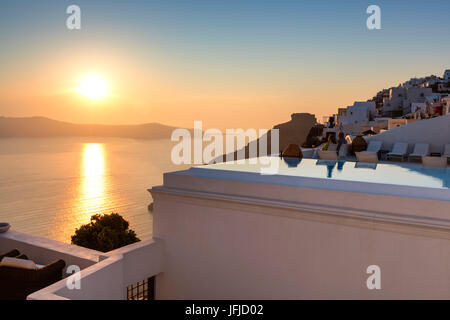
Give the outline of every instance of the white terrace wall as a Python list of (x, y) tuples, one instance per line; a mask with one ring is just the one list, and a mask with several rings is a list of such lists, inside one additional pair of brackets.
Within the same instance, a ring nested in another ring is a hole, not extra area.
[[(445, 217), (450, 207), (450, 202), (314, 189), (248, 183), (229, 180), (186, 178), (184, 182), (174, 176), (171, 186), (156, 187), (151, 190), (154, 201), (154, 235), (164, 240), (165, 272), (156, 278), (156, 299), (413, 299), (450, 298), (450, 219)], [(368, 277), (367, 268), (372, 265), (381, 267), (381, 290), (368, 290), (366, 283)], [(244, 195), (244, 188), (251, 196)]]
[(430, 144), (431, 152), (443, 152), (445, 144), (450, 144), (450, 114), (444, 116), (418, 121), (401, 126), (392, 129), (373, 136), (368, 137), (365, 139), (369, 141), (372, 140), (384, 142), (382, 148), (388, 150), (392, 149), (395, 142), (406, 142), (410, 144), (410, 150), (411, 152), (415, 143), (426, 143)]
[(32, 299), (41, 296), (41, 300), (45, 299), (45, 293), (51, 293), (66, 299), (77, 300), (124, 300), (126, 297), (126, 287), (123, 280), (124, 276), (123, 257), (119, 255), (107, 259), (87, 269), (81, 271), (80, 280), (81, 289), (69, 289), (66, 284), (66, 280), (61, 281), (56, 284), (46, 288), (33, 294), (28, 298)]
[(81, 271), (79, 275), (81, 289), (69, 289), (66, 284), (67, 278), (30, 295), (27, 299), (34, 300), (61, 299), (88, 300), (122, 300), (126, 299), (126, 287), (156, 275), (163, 271), (162, 243), (156, 239), (143, 241), (106, 253), (104, 260)]
[(82, 269), (86, 268), (98, 262), (104, 254), (98, 251), (72, 245), (49, 239), (31, 235), (18, 232), (13, 230), (10, 230), (0, 235), (0, 252), (5, 253), (13, 249), (18, 249), (19, 251), (38, 264), (45, 265), (60, 259), (65, 260), (66, 266), (75, 265)]
[[(283, 209), (262, 210), (255, 206), (252, 210), (224, 207), (213, 203), (209, 200), (183, 204), (179, 199), (165, 200), (157, 199), (157, 208), (158, 227), (157, 234), (166, 239), (167, 257), (165, 272), (156, 278), (157, 299), (434, 299), (450, 299), (450, 232), (379, 222), (372, 220), (364, 222), (344, 217), (335, 218), (325, 215), (312, 216), (306, 212), (297, 212), (297, 217), (282, 217)], [(369, 290), (366, 285), (367, 277), (367, 266), (378, 265), (381, 269), (381, 290)], [(256, 211), (271, 211), (271, 214), (261, 214)]]

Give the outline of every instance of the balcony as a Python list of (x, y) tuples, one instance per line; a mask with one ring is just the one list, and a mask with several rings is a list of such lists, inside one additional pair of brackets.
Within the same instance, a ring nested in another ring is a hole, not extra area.
[[(37, 264), (45, 265), (62, 258), (66, 263), (66, 267), (63, 271), (63, 279), (45, 288), (31, 294), (26, 299), (31, 300), (59, 300), (82, 299), (101, 300), (105, 299), (118, 300), (148, 298), (147, 294), (143, 294), (143, 288), (136, 288), (141, 291), (129, 291), (132, 287), (143, 283), (162, 272), (162, 241), (154, 240), (143, 241), (106, 253), (71, 245), (48, 239), (29, 235), (11, 230), (0, 235), (0, 252), (6, 252), (12, 249), (17, 249), (26, 255)], [(66, 273), (69, 266), (75, 266), (81, 270), (73, 274)], [(67, 284), (72, 284), (79, 280), (79, 287)]]

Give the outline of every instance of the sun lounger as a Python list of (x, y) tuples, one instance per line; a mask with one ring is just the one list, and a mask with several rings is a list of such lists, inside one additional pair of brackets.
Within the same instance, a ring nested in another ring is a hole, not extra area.
[(429, 154), (429, 144), (420, 143), (416, 143), (413, 151), (409, 156), (409, 161), (413, 160), (414, 159), (420, 159), (424, 156), (428, 156)]
[(389, 160), (393, 158), (399, 158), (403, 161), (404, 157), (405, 159), (407, 155), (408, 143), (398, 142), (396, 143), (395, 143), (392, 151), (387, 154), (387, 159)]
[(444, 168), (448, 167), (447, 166), (447, 158), (443, 157), (439, 157), (423, 156), (422, 159), (422, 163), (424, 167)]
[(319, 159), (324, 160), (338, 160), (338, 156), (336, 151), (328, 151), (319, 150), (318, 153)]
[(373, 153), (378, 154), (379, 150), (380, 151), (382, 144), (382, 142), (380, 141), (370, 141), (368, 145), (368, 147), (366, 151), (364, 151), (362, 152), (369, 153)]
[(448, 161), (450, 160), (450, 144), (446, 144), (444, 149), (444, 153), (443, 153), (442, 157), (447, 158), (447, 162)]
[(331, 143), (330, 143), (326, 151), (337, 151), (337, 144)]
[(378, 157), (377, 153), (367, 152), (355, 152), (356, 157), (358, 162), (371, 163), (377, 163), (378, 161)]

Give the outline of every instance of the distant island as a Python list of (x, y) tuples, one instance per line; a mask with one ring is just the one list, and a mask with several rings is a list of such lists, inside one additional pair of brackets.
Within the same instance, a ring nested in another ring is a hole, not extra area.
[(55, 120), (43, 117), (26, 117), (22, 118), (4, 117), (0, 116), (0, 138), (15, 137), (81, 137), (111, 137), (141, 139), (165, 139), (170, 138), (173, 131), (177, 128), (156, 123), (151, 123), (135, 125), (110, 125), (88, 124), (77, 124)]

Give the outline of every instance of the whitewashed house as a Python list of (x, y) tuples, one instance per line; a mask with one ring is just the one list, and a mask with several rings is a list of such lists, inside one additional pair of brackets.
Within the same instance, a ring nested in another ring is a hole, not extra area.
[(450, 69), (449, 69), (445, 71), (443, 77), (444, 81), (449, 82), (450, 82)]
[(341, 108), (337, 115), (339, 124), (344, 126), (347, 125), (355, 124), (355, 123), (368, 121), (374, 118), (377, 114), (376, 104), (373, 100), (369, 102), (355, 102), (353, 106), (348, 106), (345, 110)]
[(381, 112), (383, 116), (392, 116), (390, 117), (401, 116), (411, 112), (411, 107), (413, 102), (420, 103), (425, 102), (425, 97), (432, 95), (432, 88), (424, 87), (411, 87), (407, 88), (403, 87), (396, 87), (390, 89), (389, 97), (384, 99), (382, 109), (381, 107)]

